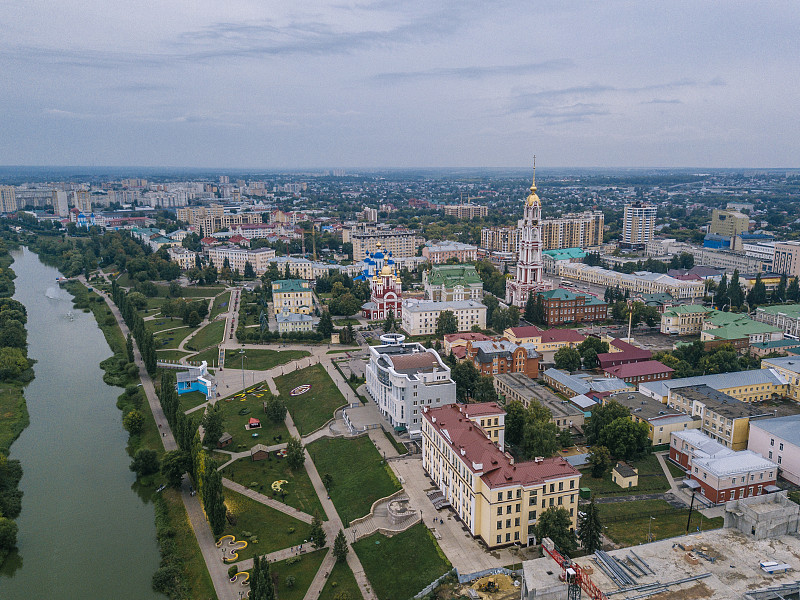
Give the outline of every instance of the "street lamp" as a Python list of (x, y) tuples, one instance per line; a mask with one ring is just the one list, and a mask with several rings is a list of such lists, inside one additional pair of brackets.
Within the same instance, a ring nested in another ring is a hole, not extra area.
[(241, 361), (242, 381), (242, 386), (244, 392), (246, 386), (245, 381), (244, 365), (245, 353), (244, 349), (241, 349), (239, 353), (241, 357)]
[(655, 518), (651, 516), (650, 517), (648, 523), (648, 533), (647, 540), (648, 542), (652, 541), (651, 530), (651, 526), (652, 520), (656, 519)]

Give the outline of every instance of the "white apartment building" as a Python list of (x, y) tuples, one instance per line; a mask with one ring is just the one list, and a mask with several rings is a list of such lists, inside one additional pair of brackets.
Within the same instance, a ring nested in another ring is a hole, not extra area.
[(560, 276), (575, 279), (584, 282), (607, 287), (619, 286), (623, 290), (628, 290), (632, 293), (668, 293), (675, 299), (694, 299), (703, 297), (705, 293), (705, 287), (703, 281), (686, 281), (677, 279), (665, 274), (653, 273), (644, 271), (627, 274), (581, 263), (570, 263), (566, 262), (560, 266)]
[(191, 251), (182, 247), (170, 246), (167, 251), (170, 261), (175, 262), (183, 270), (187, 270), (196, 266), (196, 261), (197, 253)]
[(248, 261), (258, 276), (262, 275), (267, 269), (270, 260), (275, 258), (275, 250), (268, 248), (249, 249), (231, 245), (224, 246), (211, 246), (207, 251), (209, 259), (218, 270), (222, 268), (226, 259), (228, 260), (231, 270), (234, 271), (238, 269), (240, 273), (244, 272), (245, 265)]
[(402, 229), (386, 230), (363, 230), (350, 232), (350, 237), (353, 247), (353, 260), (357, 262), (362, 261), (366, 258), (368, 253), (374, 253), (380, 248), (385, 255), (391, 252), (393, 258), (411, 257), (416, 255), (416, 235), (414, 231)]
[(0, 212), (7, 213), (15, 212), (17, 208), (16, 192), (14, 186), (0, 186)]
[(412, 438), (419, 438), (422, 432), (422, 407), (435, 408), (454, 403), (456, 399), (456, 386), (450, 375), (450, 369), (434, 350), (424, 348), (420, 343), (407, 343), (403, 344), (375, 346), (370, 347), (370, 358), (366, 368), (366, 381), (367, 391), (393, 427), (407, 429)]
[(487, 306), (475, 300), (451, 301), (432, 301), (407, 299), (403, 302), (402, 311), (402, 329), (411, 336), (435, 334), (439, 316), (443, 310), (453, 312), (457, 320), (459, 332), (470, 331), (476, 325), (481, 329), (486, 329), (486, 316)]
[(637, 202), (630, 204), (626, 204), (624, 208), (622, 240), (622, 245), (627, 246), (638, 246), (645, 247), (648, 242), (652, 240), (656, 218), (657, 210), (656, 206), (641, 202)]

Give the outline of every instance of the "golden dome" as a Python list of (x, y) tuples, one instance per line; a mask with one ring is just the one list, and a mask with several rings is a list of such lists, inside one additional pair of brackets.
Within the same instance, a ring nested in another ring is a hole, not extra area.
[(534, 204), (541, 204), (540, 199), (537, 194), (537, 190), (535, 182), (535, 156), (534, 158), (533, 175), (533, 179), (532, 184), (530, 188), (530, 193), (527, 198), (526, 202), (528, 206), (532, 206)]
[(376, 245), (376, 247), (379, 251), (382, 246), (381, 242), (379, 240)]
[(380, 275), (383, 276), (390, 276), (392, 275), (392, 271), (390, 266), (388, 265), (384, 265), (381, 270)]

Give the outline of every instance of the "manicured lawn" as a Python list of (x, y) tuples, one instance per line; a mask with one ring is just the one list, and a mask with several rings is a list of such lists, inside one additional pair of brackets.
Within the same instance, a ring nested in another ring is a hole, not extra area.
[[(179, 395), (179, 409), (184, 412), (206, 402), (207, 400), (206, 396), (201, 392), (197, 391), (194, 391)], [(202, 412), (197, 412), (198, 416), (202, 414)]]
[[(210, 298), (214, 297), (224, 289), (224, 286), (197, 287), (191, 286), (182, 288), (182, 297), (187, 298)], [(168, 288), (164, 288), (164, 294), (166, 295)], [(161, 287), (158, 294), (162, 293)]]
[(185, 338), (195, 331), (195, 329), (190, 327), (179, 327), (181, 328), (173, 329), (155, 334), (154, 339), (156, 349), (176, 349)]
[[(296, 559), (292, 558), (270, 564), (270, 572), (278, 577), (275, 586), (276, 596), (282, 600), (303, 600), (305, 595), (321, 565), (328, 550), (322, 549), (316, 551), (299, 555)], [(286, 579), (291, 576), (295, 579), (292, 587), (287, 586)]]
[(156, 308), (160, 308), (164, 302), (165, 298), (156, 296), (157, 297), (147, 297), (147, 308), (150, 309)]
[(222, 341), (225, 328), (225, 320), (219, 320), (208, 324), (198, 331), (195, 335), (189, 342), (192, 347), (201, 350), (213, 345), (217, 345)]
[[(425, 525), (421, 523), (390, 538), (380, 534), (374, 534), (356, 542), (353, 546), (364, 568), (366, 574), (378, 598), (388, 600), (411, 598), (431, 582), (452, 568)], [(413, 560), (413, 568), (409, 568), (409, 560)]]
[[(664, 500), (641, 500), (617, 502), (599, 505), (601, 522), (606, 527), (605, 532), (613, 541), (623, 546), (630, 546), (647, 542), (648, 524), (651, 532), (656, 540), (685, 535), (689, 509), (676, 509)], [(722, 527), (723, 517), (708, 519), (697, 511), (693, 511), (689, 532), (696, 531), (699, 526), (703, 530), (713, 529)]]
[(336, 562), (321, 592), (318, 600), (334, 600), (335, 596), (341, 592), (346, 592), (354, 599), (361, 598), (361, 591), (349, 566), (346, 562), (342, 563)]
[(178, 350), (157, 350), (156, 355), (158, 360), (177, 361), (184, 357), (188, 356), (190, 353)]
[(686, 475), (685, 471), (681, 468), (676, 465), (669, 460), (664, 460), (671, 474), (674, 479), (683, 479)]
[(218, 315), (222, 313), (227, 311), (229, 307), (230, 296), (230, 292), (228, 291), (215, 298), (214, 303), (212, 307), (209, 319), (214, 319)]
[[(225, 477), (308, 514), (318, 514), (321, 518), (326, 516), (305, 468), (293, 472), (288, 466), (285, 459), (277, 457), (272, 452), (269, 459), (255, 462), (248, 457), (239, 459), (224, 469), (222, 473)], [(273, 491), (271, 487), (274, 481), (285, 480), (289, 482), (282, 485), (285, 496)]]
[(183, 323), (182, 319), (174, 317), (163, 317), (143, 321), (147, 330), (155, 333), (156, 332), (182, 327)]
[(29, 417), (24, 398), (22, 386), (11, 384), (3, 384), (0, 388), (0, 452), (6, 455), (11, 444), (29, 423)]
[(218, 366), (218, 361), (219, 353), (218, 346), (214, 346), (191, 356), (190, 361), (199, 363), (205, 360), (210, 367), (214, 367)]
[[(242, 451), (260, 443), (268, 446), (273, 444), (287, 441), (289, 437), (288, 430), (283, 422), (276, 424), (269, 420), (263, 410), (263, 402), (267, 400), (270, 394), (266, 382), (248, 389), (253, 390), (244, 397), (236, 395), (218, 401), (224, 413), (224, 430), (232, 435), (234, 441), (225, 449), (233, 451)], [(261, 423), (261, 428), (254, 430), (246, 430), (245, 426), (251, 417), (259, 419)], [(249, 413), (240, 416), (239, 412), (249, 408)], [(281, 440), (275, 440), (275, 436), (281, 436)], [(258, 437), (252, 437), (252, 433), (257, 433)]]
[[(254, 501), (244, 496), (226, 488), (224, 492), (226, 505), (229, 512), (237, 522), (234, 526), (228, 523), (222, 535), (234, 535), (236, 539), (248, 541), (248, 546), (243, 550), (239, 552), (238, 560), (251, 558), (257, 554), (265, 554), (302, 543), (309, 538), (310, 525), (298, 520), (272, 508)], [(256, 537), (258, 541), (253, 541), (246, 533)]]
[(612, 482), (610, 471), (601, 479), (592, 478), (588, 468), (582, 471), (584, 476), (580, 484), (584, 487), (589, 487), (594, 495), (599, 497), (662, 492), (670, 489), (669, 483), (655, 455), (651, 454), (637, 461), (633, 461), (633, 466), (639, 469), (639, 486), (624, 489)]
[[(311, 352), (300, 350), (293, 350), (279, 351), (268, 349), (251, 349), (245, 351), (244, 366), (246, 370), (267, 370), (280, 365), (309, 356)], [(242, 361), (238, 350), (226, 350), (225, 363), (229, 368), (241, 368)]]
[(387, 465), (383, 464), (383, 459), (367, 435), (355, 439), (333, 438), (322, 438), (310, 444), (308, 450), (321, 477), (327, 472), (333, 477), (333, 486), (330, 491), (330, 497), (346, 527), (354, 519), (359, 518), (367, 514), (376, 500), (390, 495), (401, 488)]
[[(275, 379), (280, 395), (291, 414), (293, 420), (301, 435), (307, 435), (321, 427), (333, 418), (335, 410), (347, 404), (346, 400), (329, 376), (322, 365), (317, 364), (279, 377)], [(304, 384), (311, 384), (310, 390), (300, 396), (290, 396), (291, 389)]]
[(384, 430), (384, 434), (400, 455), (407, 454), (408, 450), (405, 445), (400, 442), (396, 440), (392, 434)]

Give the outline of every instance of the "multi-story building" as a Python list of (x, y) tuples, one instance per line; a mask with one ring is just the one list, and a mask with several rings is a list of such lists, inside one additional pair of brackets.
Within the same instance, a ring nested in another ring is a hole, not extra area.
[(753, 317), (757, 321), (771, 325), (783, 330), (785, 334), (795, 337), (800, 337), (800, 304), (794, 304), (790, 305), (784, 305), (760, 307), (757, 308)]
[(578, 494), (581, 474), (563, 458), (538, 458), (530, 462), (516, 463), (493, 442), (479, 424), (481, 416), (467, 417), (459, 410), (463, 405), (451, 405), (437, 409), (426, 409), (423, 414), (422, 445), (422, 466), (445, 500), (449, 503), (471, 535), (482, 540), (490, 548), (515, 544), (532, 545), (536, 543), (536, 525), (541, 513), (551, 507), (563, 507), (570, 516), (572, 531), (577, 526)]
[(480, 301), (483, 297), (483, 283), (474, 266), (470, 264), (460, 264), (456, 265), (433, 265), (430, 271), (424, 270), (422, 280), (426, 299), (437, 301), (452, 301), (473, 300)]
[(584, 248), (602, 245), (603, 241), (604, 215), (602, 211), (587, 211), (582, 213), (571, 213), (555, 219), (546, 219), (541, 222), (543, 250), (550, 250), (572, 248)]
[(743, 252), (737, 252), (720, 249), (693, 247), (693, 246), (685, 250), (694, 256), (696, 265), (702, 265), (716, 268), (723, 269), (728, 273), (733, 273), (736, 269), (741, 273), (746, 272), (753, 273), (764, 272), (768, 267), (772, 271), (772, 265), (757, 257), (748, 255)]
[(761, 369), (768, 369), (777, 373), (787, 381), (787, 386), (786, 395), (796, 401), (800, 402), (800, 357), (796, 356), (788, 356), (784, 357), (774, 357), (761, 359)]
[(232, 271), (238, 270), (240, 274), (243, 273), (248, 262), (254, 270), (255, 274), (259, 276), (266, 272), (271, 259), (275, 258), (275, 250), (268, 248), (260, 248), (256, 249), (244, 248), (234, 245), (222, 245), (220, 246), (210, 247), (207, 251), (208, 258), (217, 269), (221, 269), (227, 260)]
[(777, 464), (779, 473), (783, 478), (796, 485), (800, 485), (800, 415), (792, 415), (784, 417), (755, 421), (750, 426), (748, 449), (758, 453)]
[(750, 450), (742, 450), (726, 456), (703, 458), (695, 458), (692, 462), (692, 469), (689, 475), (694, 487), (713, 504), (719, 504), (732, 500), (761, 495), (780, 490), (776, 486), (778, 468), (773, 462)]
[(457, 259), (460, 262), (477, 261), (477, 247), (472, 245), (459, 242), (449, 241), (445, 241), (437, 243), (431, 242), (426, 243), (422, 250), (422, 256), (434, 264), (442, 264), (453, 258)]
[(652, 241), (657, 211), (656, 206), (641, 202), (630, 203), (624, 206), (622, 241), (621, 246), (631, 248), (645, 248), (648, 242)]
[(482, 374), (493, 376), (508, 373), (519, 373), (528, 378), (537, 378), (539, 373), (539, 362), (541, 357), (532, 344), (526, 344), (518, 345), (505, 340), (471, 341), (467, 342), (465, 355)]
[(170, 261), (175, 262), (183, 270), (187, 270), (195, 267), (197, 263), (197, 253), (182, 247), (176, 246), (170, 246), (167, 251)]
[(705, 316), (713, 309), (699, 305), (678, 305), (666, 310), (662, 313), (660, 330), (662, 334), (679, 335), (696, 335), (701, 332)]
[(753, 370), (699, 376), (646, 383), (639, 385), (639, 391), (666, 404), (670, 402), (671, 396), (675, 389), (681, 387), (704, 385), (733, 397), (743, 402), (757, 402), (781, 397), (788, 393), (788, 381), (778, 372), (773, 367)]
[(582, 249), (573, 247), (564, 249), (552, 250), (545, 250), (542, 254), (544, 265), (545, 273), (552, 275), (560, 275), (560, 265), (566, 263), (582, 262), (586, 255)]
[(586, 283), (613, 288), (618, 286), (622, 290), (627, 290), (633, 294), (667, 293), (675, 299), (690, 300), (703, 297), (705, 293), (704, 282), (695, 280), (680, 280), (664, 274), (647, 272), (639, 272), (627, 274), (595, 266), (591, 266), (580, 263), (566, 263), (561, 266), (560, 271), (561, 276), (579, 280)]
[(590, 394), (602, 397), (611, 393), (635, 391), (623, 381), (616, 378), (598, 377), (586, 374), (580, 375), (572, 375), (566, 372), (554, 368), (550, 368), (543, 372), (543, 380), (549, 386), (570, 398), (582, 395), (588, 396)]
[(311, 289), (308, 281), (296, 279), (289, 280), (280, 280), (272, 282), (272, 294), (273, 298), (274, 314), (278, 315), (283, 312), (287, 312), (303, 314), (310, 314), (313, 304)]
[(776, 273), (785, 274), (794, 277), (800, 277), (800, 242), (795, 241), (776, 242), (772, 267), (772, 271)]
[(88, 216), (92, 211), (92, 194), (87, 190), (76, 190), (71, 192), (70, 191), (71, 202), (72, 206), (76, 208), (81, 212)]
[(587, 294), (575, 293), (565, 289), (560, 288), (538, 293), (543, 299), (545, 309), (545, 324), (552, 327), (568, 323), (578, 323), (599, 321), (608, 319), (608, 304), (594, 296)]
[(723, 312), (715, 310), (706, 314), (701, 331), (701, 340), (707, 349), (724, 344), (731, 344), (735, 349), (740, 351), (747, 350), (751, 344), (782, 340), (784, 336), (783, 331), (779, 328), (765, 323), (752, 320), (747, 314)]
[(405, 428), (414, 439), (422, 434), (422, 408), (437, 408), (456, 402), (456, 386), (450, 375), (450, 369), (433, 349), (427, 349), (417, 343), (370, 346), (370, 357), (366, 369), (366, 384), (368, 393), (377, 405), (381, 413), (396, 428)]
[(705, 385), (695, 385), (671, 389), (668, 405), (693, 416), (699, 416), (701, 420), (700, 428), (702, 432), (732, 450), (744, 450), (747, 446), (751, 420), (775, 417), (775, 413), (771, 410), (764, 409), (742, 402), (731, 396)]
[(353, 247), (353, 260), (357, 262), (366, 259), (368, 254), (377, 252), (380, 248), (383, 253), (396, 257), (408, 257), (416, 255), (416, 235), (414, 231), (397, 228), (390, 230), (375, 229), (371, 230), (358, 230), (350, 232), (350, 237)]
[(444, 206), (444, 214), (447, 216), (453, 216), (459, 219), (463, 219), (470, 220), (477, 217), (484, 217), (488, 215), (488, 207), (483, 205), (476, 205), (467, 203), (469, 204), (448, 205)]
[(650, 360), (607, 367), (603, 369), (606, 376), (620, 379), (625, 382), (632, 385), (637, 386), (642, 383), (656, 381), (667, 380), (672, 378), (673, 369), (656, 360)]
[(488, 228), (482, 228), (481, 233), (481, 248), (491, 251), (496, 251), (516, 254), (518, 243), (519, 230), (515, 227), (492, 227)]
[(67, 192), (59, 190), (54, 192), (55, 197), (54, 204), (55, 212), (59, 217), (66, 218), (69, 214), (69, 200)]
[(630, 410), (631, 418), (635, 423), (645, 423), (648, 428), (648, 436), (652, 445), (656, 446), (670, 443), (670, 433), (698, 429), (700, 425), (700, 417), (690, 416), (679, 410), (670, 408), (658, 401), (635, 391), (626, 391), (611, 394), (603, 398), (603, 404), (613, 401), (617, 402)]
[(276, 319), (279, 333), (287, 333), (308, 332), (313, 331), (313, 319), (311, 315), (284, 310), (276, 315)]
[(709, 229), (709, 233), (732, 238), (748, 231), (749, 227), (749, 216), (735, 210), (719, 209), (713, 209), (712, 214), (712, 220)]
[(705, 434), (696, 427), (682, 431), (673, 431), (668, 438), (670, 446), (669, 455), (670, 460), (688, 472), (692, 470), (692, 461), (696, 458), (715, 458), (733, 455), (734, 451)]
[(541, 353), (546, 352), (554, 352), (565, 346), (575, 347), (586, 339), (583, 335), (579, 334), (576, 330), (558, 328), (546, 330), (542, 330), (534, 326), (525, 326), (508, 328), (503, 333), (503, 337), (512, 342), (519, 344), (532, 343), (537, 351)]
[(470, 331), (474, 327), (486, 329), (486, 316), (487, 306), (475, 300), (449, 301), (451, 302), (439, 301), (417, 300), (410, 299), (403, 302), (402, 311), (402, 327), (410, 336), (435, 334), (440, 314), (444, 311), (450, 311), (456, 316), (458, 331)]
[(550, 411), (551, 421), (561, 430), (566, 430), (574, 428), (582, 428), (585, 420), (584, 412), (573, 405), (564, 401), (545, 387), (539, 384), (525, 374), (520, 372), (512, 373), (498, 374), (494, 376), (494, 386), (498, 395), (507, 406), (509, 402), (518, 401), (527, 409), (532, 403), (539, 403)]
[(598, 362), (601, 369), (622, 365), (648, 361), (652, 359), (652, 352), (645, 348), (641, 348), (617, 338), (605, 337), (602, 339), (609, 344), (609, 351), (605, 353), (599, 353), (597, 356)]
[[(184, 222), (189, 226), (197, 228), (201, 222), (209, 217), (221, 217), (224, 212), (223, 206), (218, 204), (212, 204), (208, 206), (201, 206), (181, 207), (176, 210), (176, 216), (177, 220)], [(204, 231), (205, 235), (209, 235), (213, 231)]]
[(18, 209), (16, 197), (16, 189), (12, 186), (0, 186), (0, 212), (7, 213), (15, 212)]

